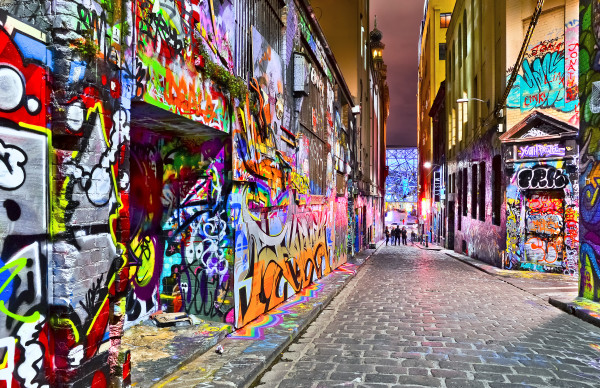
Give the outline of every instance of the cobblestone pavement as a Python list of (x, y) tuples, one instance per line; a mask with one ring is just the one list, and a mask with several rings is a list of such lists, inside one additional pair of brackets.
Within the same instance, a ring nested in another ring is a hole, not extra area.
[(470, 387), (570, 387), (583, 388), (600, 386), (600, 329), (554, 308), (541, 299), (439, 252), (399, 246), (381, 248), (358, 274), (309, 327), (296, 343), (292, 344), (279, 361), (262, 378), (259, 387), (391, 387), (395, 386)]

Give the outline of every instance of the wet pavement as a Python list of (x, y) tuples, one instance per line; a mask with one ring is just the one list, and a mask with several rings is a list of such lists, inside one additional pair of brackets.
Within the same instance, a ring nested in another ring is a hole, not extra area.
[(440, 251), (424, 250), (411, 246), (381, 247), (329, 305), (262, 378), (259, 387), (423, 387), (575, 387), (580, 388), (600, 386), (600, 329), (554, 307), (541, 298), (502, 279), (479, 270)]
[(150, 320), (134, 326), (125, 331), (122, 341), (123, 348), (130, 351), (132, 364), (134, 368), (131, 378), (132, 387), (148, 387), (158, 381), (166, 375), (174, 372), (188, 361), (206, 352), (227, 336), (233, 330), (230, 325), (214, 322), (203, 321), (196, 318), (193, 325), (161, 328), (155, 326)]

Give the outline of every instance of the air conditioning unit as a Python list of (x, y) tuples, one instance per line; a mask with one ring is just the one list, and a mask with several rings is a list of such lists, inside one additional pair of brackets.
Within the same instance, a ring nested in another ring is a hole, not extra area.
[(308, 69), (307, 58), (303, 53), (295, 52), (293, 56), (293, 64), (294, 74), (293, 91), (295, 95), (304, 96), (308, 96), (309, 92), (308, 75)]

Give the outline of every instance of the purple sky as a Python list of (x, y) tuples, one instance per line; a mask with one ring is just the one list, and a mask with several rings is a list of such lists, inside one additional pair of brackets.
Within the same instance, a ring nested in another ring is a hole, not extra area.
[(374, 15), (377, 15), (377, 28), (383, 32), (382, 42), (386, 45), (384, 52), (384, 60), (388, 67), (388, 83), (390, 91), (390, 115), (388, 119), (387, 146), (417, 146), (417, 126), (416, 102), (418, 67), (417, 49), (420, 23), (423, 11), (423, 0), (371, 0), (371, 26), (373, 26)]

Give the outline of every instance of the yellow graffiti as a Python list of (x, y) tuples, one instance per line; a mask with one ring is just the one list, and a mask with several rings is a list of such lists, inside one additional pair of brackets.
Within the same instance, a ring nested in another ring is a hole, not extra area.
[(51, 318), (51, 325), (54, 327), (66, 327), (66, 326), (70, 327), (73, 333), (74, 337), (76, 343), (79, 342), (80, 336), (79, 337), (79, 332), (76, 326), (71, 319), (67, 318), (64, 318), (56, 317), (55, 316)]
[(146, 236), (140, 242), (138, 233), (132, 241), (131, 244), (132, 251), (136, 258), (141, 261), (141, 265), (136, 267), (135, 275), (137, 283), (141, 286), (144, 286), (148, 284), (152, 278), (154, 272), (156, 251), (154, 244), (150, 237)]

